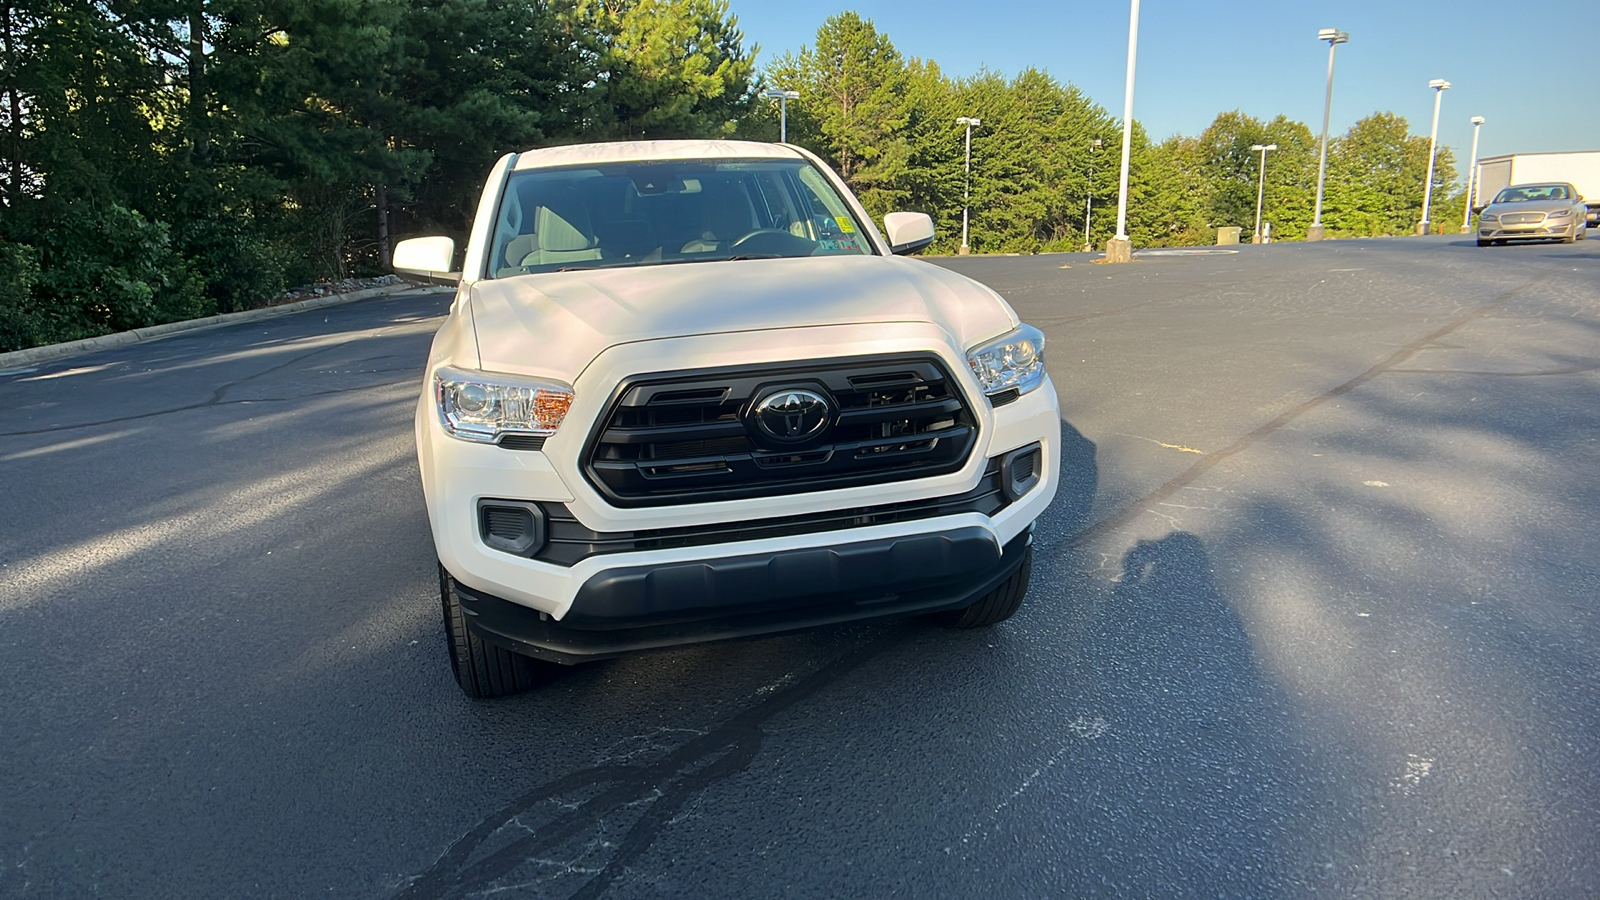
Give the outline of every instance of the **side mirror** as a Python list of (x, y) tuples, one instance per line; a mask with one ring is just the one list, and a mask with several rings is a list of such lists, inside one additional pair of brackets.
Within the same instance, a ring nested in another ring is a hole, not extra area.
[(396, 272), (409, 280), (430, 284), (455, 285), (460, 281), (461, 273), (450, 269), (454, 255), (455, 245), (451, 238), (442, 236), (431, 236), (402, 240), (395, 245), (392, 255), (392, 267)]
[(885, 231), (893, 253), (897, 255), (909, 254), (925, 247), (934, 241), (934, 223), (928, 214), (908, 212), (894, 212), (886, 215), (884, 219)]
[(1476, 205), (1471, 208), (1471, 212), (1476, 215), (1477, 214), (1481, 214), (1483, 210), (1487, 208), (1486, 206), (1482, 205)]

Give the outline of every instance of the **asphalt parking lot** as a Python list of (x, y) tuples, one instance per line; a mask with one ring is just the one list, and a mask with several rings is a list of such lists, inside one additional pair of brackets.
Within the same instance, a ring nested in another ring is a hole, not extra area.
[(937, 260), (992, 285), (1045, 334), (1067, 450), (1060, 493), (1038, 532), (1033, 588), (1018, 617), (990, 631), (954, 633), (916, 622), (859, 626), (622, 659), (570, 669), (540, 691), (496, 702), (464, 701), (447, 671), (432, 552), (412, 448), (411, 415), (427, 345), (449, 296), (415, 291), (0, 372), (0, 897), (779, 897), (886, 896), (1594, 897), (1600, 893), (1600, 241), (1480, 249), (1456, 236), (1261, 246), (1101, 266), (1082, 254)]

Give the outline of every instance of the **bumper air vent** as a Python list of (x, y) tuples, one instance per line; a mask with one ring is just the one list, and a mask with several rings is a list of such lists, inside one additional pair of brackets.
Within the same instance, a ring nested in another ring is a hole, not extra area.
[(1002, 481), (1006, 495), (1011, 500), (1016, 500), (1031, 490), (1039, 483), (1042, 459), (1042, 447), (1038, 443), (1004, 454), (1001, 461)]
[(1020, 391), (1015, 388), (1009, 388), (989, 395), (989, 400), (992, 407), (1000, 407), (1015, 401), (1020, 398)]
[(537, 504), (517, 501), (497, 500), (479, 500), (477, 508), (480, 537), (486, 545), (496, 550), (520, 556), (530, 556), (543, 547), (545, 538), (545, 516)]
[(961, 469), (975, 444), (978, 424), (961, 391), (938, 357), (926, 356), (875, 356), (762, 366), (641, 375), (624, 381), (589, 440), (582, 459), (585, 477), (612, 503), (624, 507), (680, 504), (787, 494), (928, 477)]
[(547, 439), (546, 435), (527, 435), (511, 434), (500, 438), (499, 446), (505, 449), (523, 451), (537, 451), (542, 449)]

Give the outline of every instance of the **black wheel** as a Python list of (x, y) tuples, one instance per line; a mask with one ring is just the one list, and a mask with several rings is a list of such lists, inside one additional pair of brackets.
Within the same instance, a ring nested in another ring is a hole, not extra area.
[(440, 565), (439, 569), (441, 597), (447, 642), (454, 675), (463, 693), (475, 699), (501, 697), (528, 690), (543, 682), (551, 664), (515, 653), (483, 640), (468, 630), (453, 578)]
[(967, 608), (935, 614), (935, 621), (948, 627), (966, 629), (991, 626), (1010, 618), (1020, 607), (1029, 587), (1033, 549), (1030, 545), (1026, 551), (1020, 568), (1008, 579)]
[(1477, 247), (1483, 247), (1490, 246), (1492, 242), (1488, 240), (1482, 239), (1481, 238), (1476, 241)]

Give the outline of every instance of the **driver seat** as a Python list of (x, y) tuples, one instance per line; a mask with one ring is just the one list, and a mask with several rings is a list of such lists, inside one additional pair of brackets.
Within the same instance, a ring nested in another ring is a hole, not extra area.
[(702, 231), (700, 235), (684, 244), (681, 251), (685, 253), (713, 252), (724, 249), (753, 229), (752, 205), (743, 185), (734, 182), (707, 183), (702, 208)]

